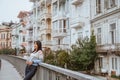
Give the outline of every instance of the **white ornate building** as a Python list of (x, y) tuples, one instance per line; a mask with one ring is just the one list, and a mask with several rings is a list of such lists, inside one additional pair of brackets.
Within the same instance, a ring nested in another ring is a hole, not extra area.
[[(9, 48), (13, 47), (11, 45), (12, 40), (11, 39), (11, 33), (12, 29), (11, 26), (7, 25), (7, 23), (2, 23), (4, 24), (0, 25), (0, 49)], [(9, 22), (8, 24), (10, 24)]]
[(118, 75), (116, 76), (120, 75), (120, 35), (119, 37), (120, 33), (120, 0), (91, 0), (91, 20), (92, 30), (93, 28), (96, 36), (98, 47), (97, 46), (97, 51), (99, 54), (99, 59), (96, 66), (96, 70), (98, 73), (102, 71), (108, 72), (109, 75)]
[(29, 1), (33, 2), (33, 9), (32, 10), (33, 14), (34, 18), (33, 16), (34, 21), (32, 21), (33, 23), (33, 34), (34, 38), (32, 39), (36, 40), (40, 40), (42, 43), (42, 45), (44, 48), (49, 47), (47, 48), (52, 48), (52, 43), (51, 39), (52, 41), (51, 34), (51, 0), (31, 0)]
[(33, 10), (32, 8), (33, 15), (33, 19), (32, 23), (33, 27), (33, 39), (37, 40), (41, 40), (43, 45), (43, 47), (48, 47), (52, 49), (52, 50), (65, 49), (70, 49), (71, 47), (71, 45), (75, 44), (75, 43), (78, 38), (79, 37), (83, 38), (85, 37), (89, 37), (90, 35), (90, 1), (88, 0), (31, 0), (29, 1), (33, 2)]
[(87, 38), (85, 37), (89, 38), (91, 33), (90, 17), (90, 0), (70, 0), (70, 11), (69, 9), (70, 17), (70, 25), (69, 23), (71, 30), (71, 36), (70, 41), (71, 39), (71, 45), (75, 44), (77, 39), (79, 38), (82, 39)]
[(22, 25), (18, 23), (17, 25), (16, 23), (12, 25), (12, 30), (11, 34), (12, 38), (12, 43), (11, 44), (13, 49), (15, 49), (16, 47), (17, 53), (15, 54), (19, 54), (19, 51), (21, 47), (20, 44), (21, 46), (22, 40), (21, 42), (22, 36), (19, 31), (21, 30), (22, 26)]
[(33, 42), (36, 40), (40, 40), (45, 48), (48, 47), (52, 49), (53, 50), (64, 49), (66, 50), (71, 48), (71, 45), (74, 45), (79, 37), (82, 39), (86, 37), (90, 38), (91, 33), (91, 29), (94, 30), (94, 34), (96, 35), (97, 47), (97, 51), (99, 55), (99, 60), (97, 61), (95, 71), (96, 69), (96, 73), (104, 72), (108, 72), (109, 75), (120, 75), (120, 35), (120, 0), (31, 0), (29, 1), (33, 3), (33, 7), (32, 9), (27, 17), (24, 17), (25, 22), (27, 21), (25, 29), (26, 31), (27, 29), (26, 33), (25, 42), (27, 42), (27, 47), (26, 47), (28, 51), (33, 50)]
[(69, 11), (70, 7), (70, 1), (68, 0), (52, 0), (52, 34), (53, 44), (53, 48), (54, 50), (61, 49), (69, 49), (70, 45), (70, 25), (69, 27), (70, 13)]

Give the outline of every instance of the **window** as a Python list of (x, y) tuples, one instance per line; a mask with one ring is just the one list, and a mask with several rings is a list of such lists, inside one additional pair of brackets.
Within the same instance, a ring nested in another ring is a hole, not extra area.
[(58, 24), (58, 21), (54, 21), (53, 24), (53, 30), (54, 32), (58, 32), (57, 29), (58, 31), (58, 26), (57, 28)]
[(68, 13), (69, 13), (69, 0), (67, 0), (66, 3), (66, 7), (64, 8), (66, 8), (65, 12)]
[(101, 28), (98, 28), (97, 31), (97, 44), (101, 44)]
[(105, 0), (105, 3), (104, 1), (105, 4), (104, 3), (105, 8), (105, 9), (109, 9), (115, 7), (117, 2), (117, 0)]
[(57, 13), (57, 2), (53, 3), (53, 15), (56, 15)]
[(117, 58), (115, 58), (115, 69), (117, 69)]
[(113, 70), (117, 70), (117, 58), (112, 58), (112, 68)]
[(83, 35), (82, 32), (78, 32), (78, 37), (79, 39), (83, 39)]
[(58, 39), (58, 45), (60, 45), (60, 39)]
[(116, 27), (116, 23), (112, 23), (111, 25), (110, 23), (110, 31), (111, 39), (111, 43), (114, 44), (115, 42), (116, 35), (115, 34)]
[(25, 36), (23, 36), (23, 42), (25, 42)]
[(99, 59), (99, 67), (102, 68), (103, 68), (103, 58), (101, 56)]
[(112, 58), (112, 69), (114, 69), (114, 58)]
[(70, 28), (69, 21), (69, 17), (66, 21), (66, 26), (68, 30)]
[(5, 48), (5, 42), (3, 42), (3, 48)]
[(96, 11), (97, 15), (99, 13), (101, 13), (101, 0), (96, 0)]
[(89, 35), (89, 31), (85, 31), (85, 38), (89, 38), (88, 35)]
[(63, 20), (63, 32), (66, 32), (66, 20)]
[(4, 40), (6, 37), (4, 33), (4, 35)]

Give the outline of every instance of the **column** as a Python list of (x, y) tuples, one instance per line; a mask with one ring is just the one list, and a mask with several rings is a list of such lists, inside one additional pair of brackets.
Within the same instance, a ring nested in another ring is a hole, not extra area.
[(63, 21), (65, 20), (61, 20), (61, 30), (63, 34), (64, 30), (63, 32), (64, 29), (64, 25)]
[(57, 6), (58, 6), (57, 9), (57, 14), (59, 11), (59, 0), (56, 2), (58, 3)]

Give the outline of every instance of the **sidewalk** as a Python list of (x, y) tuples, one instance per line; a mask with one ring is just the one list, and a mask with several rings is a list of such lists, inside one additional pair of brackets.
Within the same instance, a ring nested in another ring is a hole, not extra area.
[(22, 78), (16, 70), (12, 64), (11, 64), (7, 61), (2, 59), (2, 63), (0, 73), (0, 80), (24, 80)]

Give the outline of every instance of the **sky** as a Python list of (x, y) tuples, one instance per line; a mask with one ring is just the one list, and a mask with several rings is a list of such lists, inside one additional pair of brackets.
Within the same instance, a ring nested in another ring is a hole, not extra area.
[(5, 22), (10, 22), (12, 20), (14, 22), (18, 21), (17, 22), (20, 20), (17, 18), (17, 14), (18, 15), (20, 11), (30, 11), (32, 8), (32, 3), (28, 1), (30, 0), (0, 0), (0, 23)]

